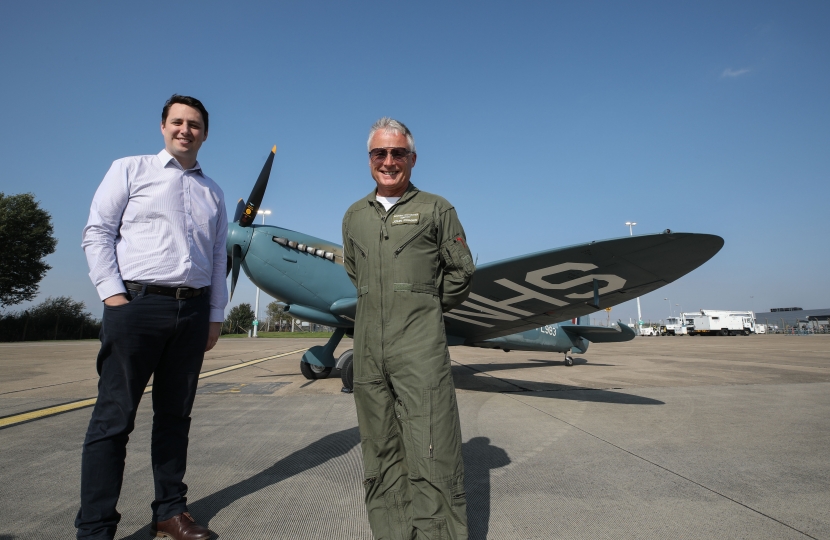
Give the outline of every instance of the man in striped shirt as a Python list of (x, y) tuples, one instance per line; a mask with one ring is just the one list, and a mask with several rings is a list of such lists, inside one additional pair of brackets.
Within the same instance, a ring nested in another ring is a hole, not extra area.
[(227, 301), (226, 252), (227, 219), (223, 191), (201, 169), (196, 156), (208, 133), (208, 114), (201, 102), (192, 97), (173, 95), (163, 108), (161, 126), (165, 147), (159, 154), (129, 157), (114, 161), (94, 196), (82, 244), (90, 269), (90, 276), (105, 306), (98, 359), (99, 393), (84, 442), (81, 479), (81, 506), (75, 522), (78, 539), (113, 539), (121, 515), (115, 510), (122, 484), (127, 440), (133, 428), (138, 404), (152, 375), (153, 412), (151, 457), (156, 496), (152, 504), (154, 534), (178, 540), (208, 540), (211, 531), (197, 524), (187, 511), (185, 475), (190, 416), (204, 354), (217, 343)]

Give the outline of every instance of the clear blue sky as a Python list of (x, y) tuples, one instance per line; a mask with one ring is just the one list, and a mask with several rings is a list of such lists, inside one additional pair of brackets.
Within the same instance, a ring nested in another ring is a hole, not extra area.
[[(31, 192), (52, 215), (59, 243), (37, 300), (64, 294), (84, 301), (97, 317), (101, 311), (79, 243), (92, 195), (114, 158), (158, 152), (163, 146), (159, 128), (161, 104), (173, 93), (195, 95), (211, 113), (209, 138), (198, 157), (205, 170), (224, 188), (229, 208), (248, 194), (272, 144), (279, 145), (271, 183), (262, 205), (274, 212), (267, 222), (340, 242), (340, 221), (346, 207), (373, 187), (364, 150), (368, 128), (379, 116), (391, 115), (410, 125), (420, 153), (412, 180), (422, 189), (442, 194), (455, 204), (480, 263), (556, 247), (627, 235), (626, 221), (636, 221), (635, 234), (671, 230), (719, 234), (726, 246), (713, 260), (683, 279), (642, 298), (644, 319), (667, 317), (670, 302), (689, 312), (700, 308), (766, 310), (773, 307), (829, 308), (830, 202), (830, 2), (787, 2), (259, 2), (0, 2), (0, 192)], [(254, 286), (243, 276), (233, 302), (254, 301)], [(631, 301), (613, 309), (612, 319), (636, 316), (636, 306)]]

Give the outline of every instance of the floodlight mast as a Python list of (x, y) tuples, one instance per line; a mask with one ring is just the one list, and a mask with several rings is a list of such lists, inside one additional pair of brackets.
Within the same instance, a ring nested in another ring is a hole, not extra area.
[[(258, 286), (256, 290), (255, 311), (255, 321), (259, 322), (259, 309), (260, 289)], [(271, 214), (271, 210), (257, 210), (257, 214), (262, 215), (262, 224), (265, 225), (265, 216)], [(258, 337), (258, 324), (254, 325), (252, 337)]]
[[(638, 335), (641, 335), (642, 318), (639, 297), (637, 297), (638, 321), (637, 325), (638, 329)], [(630, 236), (633, 236), (633, 226), (637, 225), (637, 222), (625, 222), (625, 225), (629, 226)]]

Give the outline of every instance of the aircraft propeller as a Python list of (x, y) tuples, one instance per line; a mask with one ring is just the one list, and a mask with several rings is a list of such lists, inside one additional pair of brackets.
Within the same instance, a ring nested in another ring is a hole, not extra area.
[[(262, 201), (269, 179), (276, 150), (276, 144), (271, 151), (248, 198), (247, 204), (243, 203), (243, 199), (239, 199), (232, 223), (239, 227), (246, 228), (252, 225)], [(231, 285), (230, 298), (232, 298), (239, 274), (240, 265), (243, 259), (242, 246), (238, 242), (228, 245), (230, 253), (227, 258), (227, 274), (231, 274)], [(232, 233), (232, 227), (229, 227), (229, 238), (235, 237)]]

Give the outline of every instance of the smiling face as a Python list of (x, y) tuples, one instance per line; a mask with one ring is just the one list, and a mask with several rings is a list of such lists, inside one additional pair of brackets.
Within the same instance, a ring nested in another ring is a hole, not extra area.
[(165, 148), (169, 154), (175, 158), (185, 169), (190, 168), (195, 164), (200, 147), (207, 137), (201, 113), (198, 109), (180, 103), (176, 103), (170, 106), (166, 121), (162, 123), (161, 129), (165, 142)]
[[(388, 151), (385, 160), (381, 162), (373, 162), (370, 158), (369, 163), (372, 176), (377, 184), (377, 195), (388, 197), (395, 197), (400, 196), (405, 192), (409, 185), (412, 167), (414, 167), (417, 155), (411, 152), (402, 162), (395, 161)], [(397, 147), (408, 148), (408, 142), (405, 135), (398, 133), (381, 129), (375, 132), (370, 142), (369, 149)]]

